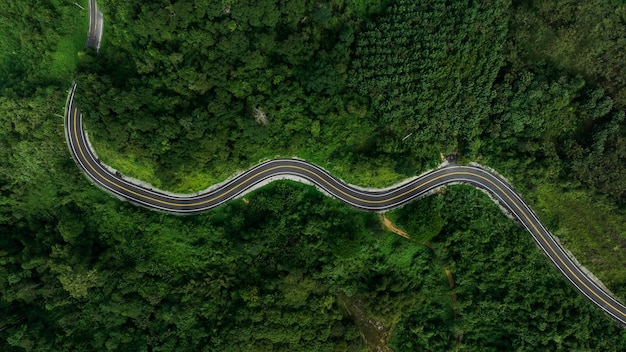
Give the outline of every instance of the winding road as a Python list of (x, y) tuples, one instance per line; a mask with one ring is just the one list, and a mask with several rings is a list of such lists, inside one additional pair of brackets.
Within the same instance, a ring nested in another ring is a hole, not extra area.
[[(100, 188), (119, 198), (150, 209), (178, 214), (197, 214), (219, 206), (230, 200), (244, 195), (256, 188), (278, 179), (289, 179), (313, 185), (324, 193), (361, 210), (381, 212), (396, 208), (430, 193), (439, 188), (454, 184), (464, 184), (473, 186), (485, 192), (508, 214), (515, 219), (532, 235), (534, 240), (563, 275), (584, 295), (617, 322), (626, 327), (626, 306), (616, 299), (583, 270), (541, 223), (535, 214), (510, 184), (496, 174), (483, 167), (448, 165), (385, 189), (371, 190), (347, 184), (316, 165), (297, 159), (275, 159), (257, 165), (233, 178), (216, 185), (199, 194), (170, 194), (128, 179), (99, 160), (91, 148), (83, 126), (82, 115), (73, 102), (76, 88), (75, 82), (69, 92), (64, 119), (66, 141), (71, 155), (90, 181)], [(99, 51), (103, 25), (103, 14), (99, 11), (95, 0), (89, 0), (89, 30), (85, 46)]]
[(313, 185), (323, 192), (361, 210), (380, 212), (396, 208), (430, 193), (438, 188), (453, 184), (463, 184), (470, 185), (488, 193), (499, 206), (513, 217), (531, 234), (538, 245), (567, 279), (585, 296), (616, 321), (626, 326), (626, 306), (616, 299), (583, 271), (542, 224), (534, 213), (517, 192), (502, 178), (482, 167), (449, 165), (426, 173), (418, 177), (385, 189), (377, 190), (362, 189), (345, 183), (318, 166), (299, 159), (277, 159), (264, 162), (202, 193), (190, 195), (174, 195), (131, 182), (113, 169), (101, 163), (90, 147), (83, 126), (82, 115), (74, 104), (75, 83), (69, 93), (64, 121), (66, 139), (70, 153), (83, 172), (95, 185), (117, 197), (147, 208), (177, 214), (196, 214), (219, 206), (230, 200), (244, 195), (252, 190), (276, 179), (290, 179)]

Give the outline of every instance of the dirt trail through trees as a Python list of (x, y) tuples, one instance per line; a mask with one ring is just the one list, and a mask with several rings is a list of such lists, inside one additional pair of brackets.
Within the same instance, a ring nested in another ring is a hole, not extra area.
[(409, 234), (402, 230), (396, 227), (395, 226), (385, 215), (381, 215), (380, 217), (385, 227), (389, 230), (399, 235), (408, 239), (410, 239), (410, 238)]

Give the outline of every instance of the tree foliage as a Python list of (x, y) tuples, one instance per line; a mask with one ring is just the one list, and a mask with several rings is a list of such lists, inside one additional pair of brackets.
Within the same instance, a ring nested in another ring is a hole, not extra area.
[(198, 190), (264, 158), (279, 155), (304, 157), (362, 185), (382, 185), (440, 163), (438, 154), (456, 151), (460, 161), (477, 160), (494, 167), (513, 182), (547, 225), (618, 297), (626, 297), (624, 211), (626, 162), (623, 81), (623, 5), (601, 0), (575, 5), (570, 1), (371, 1), (99, 1), (105, 13), (105, 33), (101, 53), (82, 52), (87, 15), (71, 2), (50, 0), (35, 2), (5, 2), (0, 7), (0, 348), (4, 351), (95, 350), (163, 351), (168, 350), (279, 350), (363, 351), (362, 325), (348, 312), (358, 310), (365, 320), (391, 328), (393, 350), (625, 350), (626, 335), (561, 277), (524, 232), (481, 193), (459, 185), (405, 207), (388, 216), (411, 234), (411, 241), (383, 231), (377, 216), (348, 208), (308, 187), (282, 181), (200, 216), (178, 217), (148, 211), (110, 197), (88, 182), (67, 153), (60, 115), (72, 77), (79, 83), (78, 105), (88, 114), (87, 128), (101, 156), (125, 171), (140, 171), (141, 178), (167, 188)]
[[(370, 98), (377, 118), (390, 133), (390, 138), (379, 139), (380, 147), (397, 151), (424, 150), (422, 157), (432, 157), (442, 151), (452, 152), (461, 148), (470, 150), (472, 143), (477, 142), (481, 124), (487, 119), (492, 96), (492, 86), (503, 61), (502, 53), (507, 29), (506, 17), (509, 1), (474, 2), (470, 1), (434, 1), (428, 2), (396, 1), (384, 14), (369, 24), (358, 37), (354, 62), (350, 77), (350, 84), (362, 94)], [(403, 137), (410, 134), (410, 138), (404, 141)]]

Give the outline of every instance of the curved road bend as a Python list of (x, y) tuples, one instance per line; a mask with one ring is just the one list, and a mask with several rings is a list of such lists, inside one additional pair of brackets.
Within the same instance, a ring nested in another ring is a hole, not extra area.
[(89, 10), (89, 26), (87, 38), (86, 42), (85, 47), (92, 48), (99, 51), (103, 30), (103, 14), (98, 9), (97, 5), (96, 0), (89, 0), (88, 4)]
[(510, 212), (531, 234), (538, 245), (567, 279), (584, 295), (615, 320), (626, 326), (626, 306), (619, 302), (587, 276), (570, 258), (561, 246), (541, 223), (529, 207), (507, 182), (485, 169), (469, 166), (451, 166), (431, 171), (407, 183), (400, 184), (385, 190), (364, 190), (348, 185), (314, 164), (295, 159), (275, 159), (257, 165), (234, 178), (219, 185), (214, 189), (198, 195), (170, 195), (160, 191), (148, 189), (129, 182), (116, 175), (103, 166), (90, 149), (83, 127), (81, 114), (73, 102), (76, 85), (74, 84), (69, 94), (65, 120), (65, 132), (69, 150), (78, 165), (93, 183), (113, 195), (151, 209), (179, 214), (195, 214), (217, 207), (232, 199), (245, 194), (254, 186), (262, 182), (282, 177), (289, 177), (307, 181), (314, 184), (317, 188), (356, 208), (367, 211), (384, 211), (399, 207), (432, 191), (437, 188), (452, 184), (467, 184), (488, 192), (499, 204)]

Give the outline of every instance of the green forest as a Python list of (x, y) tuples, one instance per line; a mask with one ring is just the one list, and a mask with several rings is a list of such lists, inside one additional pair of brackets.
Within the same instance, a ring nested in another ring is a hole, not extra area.
[(125, 174), (173, 192), (196, 192), (268, 158), (296, 156), (320, 165), (347, 182), (366, 187), (384, 187), (440, 165), (443, 155), (455, 154), (459, 163), (479, 162), (498, 171), (515, 186), (550, 231), (622, 301), (626, 301), (626, 3), (618, 0), (487, 0), (483, 1), (415, 0), (100, 0), (97, 5), (104, 14), (104, 35), (99, 53), (84, 47), (88, 26), (87, 0), (43, 0), (36, 2), (0, 0), (0, 350), (5, 351), (548, 351), (626, 351), (626, 332), (571, 286), (540, 251), (524, 228), (507, 218), (486, 195), (468, 186), (452, 186), (385, 215), (411, 237), (403, 238), (384, 228), (380, 215), (358, 211), (307, 186), (289, 181), (278, 181), (202, 215), (176, 216), (151, 211), (116, 199), (91, 184), (72, 160), (65, 142), (62, 113), (70, 84), (77, 81), (76, 103), (85, 115), (86, 130), (100, 159)]

